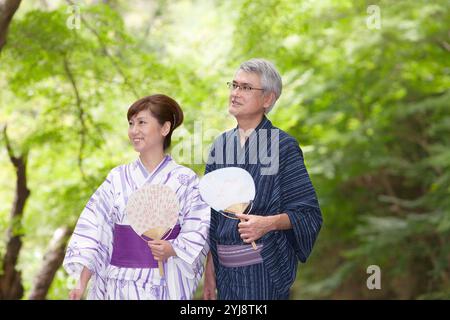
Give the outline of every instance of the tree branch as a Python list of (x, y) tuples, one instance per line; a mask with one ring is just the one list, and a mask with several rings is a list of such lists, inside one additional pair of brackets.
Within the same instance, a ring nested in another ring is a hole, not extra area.
[(438, 42), (441, 48), (443, 48), (445, 51), (450, 52), (450, 44), (448, 43), (444, 40)]
[(20, 299), (23, 295), (23, 289), (21, 277), (21, 273), (15, 269), (18, 259), (22, 244), (22, 220), (25, 204), (30, 192), (27, 186), (26, 168), (28, 152), (26, 151), (19, 156), (15, 156), (11, 146), (7, 132), (6, 124), (3, 129), (3, 136), (9, 157), (15, 169), (17, 178), (15, 196), (10, 215), (10, 225), (8, 229), (6, 250), (2, 264), (2, 271), (0, 277), (0, 299)]
[(8, 155), (10, 159), (10, 160), (15, 167), (17, 167), (19, 163), (18, 160), (17, 156), (16, 158), (15, 156), (10, 143), (9, 138), (7, 134), (7, 125), (5, 124), (2, 131), (3, 132), (3, 136), (5, 143)]
[(80, 121), (81, 125), (80, 140), (80, 145), (78, 155), (78, 164), (83, 180), (86, 181), (86, 176), (83, 169), (83, 151), (85, 144), (87, 128), (85, 121), (85, 114), (84, 110), (82, 106), (82, 102), (78, 87), (72, 72), (70, 68), (69, 63), (65, 55), (63, 59), (64, 65), (64, 69), (68, 77), (74, 92), (76, 100), (76, 106), (78, 110), (78, 117)]
[(13, 16), (17, 10), (21, 2), (21, 0), (0, 0), (0, 52), (6, 43), (7, 35), (9, 26), (12, 20)]
[(72, 232), (73, 228), (65, 226), (57, 229), (54, 234), (46, 254), (45, 253), (43, 264), (35, 279), (29, 298), (31, 300), (41, 300), (45, 299), (48, 293), (49, 289), (57, 271), (63, 262), (67, 242)]

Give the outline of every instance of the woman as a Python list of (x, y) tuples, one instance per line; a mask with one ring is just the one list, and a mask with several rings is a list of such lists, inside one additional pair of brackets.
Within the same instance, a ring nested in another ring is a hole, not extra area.
[[(78, 221), (67, 250), (63, 265), (69, 274), (79, 280), (77, 287), (70, 292), (69, 299), (81, 299), (91, 278), (92, 284), (87, 299), (191, 299), (201, 278), (203, 271), (203, 263), (208, 249), (207, 238), (210, 220), (210, 208), (201, 200), (198, 190), (198, 178), (194, 172), (188, 168), (177, 164), (165, 151), (170, 146), (172, 131), (183, 122), (183, 113), (178, 103), (169, 97), (161, 94), (157, 94), (137, 100), (129, 109), (127, 115), (129, 123), (128, 136), (134, 148), (139, 154), (139, 158), (131, 163), (114, 168), (88, 202)], [(177, 232), (171, 232), (169, 239), (148, 241), (148, 245), (129, 226), (125, 209), (129, 196), (145, 184), (165, 184), (175, 191), (181, 208), (178, 216)], [(131, 255), (127, 247), (130, 243), (139, 244), (138, 257)], [(139, 261), (142, 256), (149, 256), (155, 263), (150, 266), (144, 265)], [(160, 276), (157, 265), (158, 260), (164, 262), (164, 277)]]

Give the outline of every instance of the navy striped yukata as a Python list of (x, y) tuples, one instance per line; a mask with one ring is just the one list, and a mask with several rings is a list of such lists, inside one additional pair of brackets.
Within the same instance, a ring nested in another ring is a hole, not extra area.
[(304, 263), (310, 254), (322, 224), (322, 218), (316, 194), (304, 164), (302, 152), (295, 138), (277, 128), (265, 117), (247, 140), (243, 148), (241, 148), (237, 127), (224, 133), (216, 139), (211, 149), (205, 173), (226, 167), (239, 167), (248, 171), (253, 177), (256, 187), (256, 194), (250, 214), (271, 215), (282, 213), (288, 214), (293, 228), (289, 230), (271, 231), (255, 242), (262, 247), (260, 254), (262, 262), (245, 266), (225, 266), (219, 262), (218, 245), (241, 245), (245, 244), (241, 238), (238, 229), (239, 220), (229, 219), (212, 209), (210, 231), (210, 246), (215, 268), (218, 299), (227, 300), (272, 300), (289, 298), (289, 290), (295, 279), (297, 270), (298, 260)]

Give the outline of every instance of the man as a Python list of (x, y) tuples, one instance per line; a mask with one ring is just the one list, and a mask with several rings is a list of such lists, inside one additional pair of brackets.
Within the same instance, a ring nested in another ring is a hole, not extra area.
[[(254, 299), (288, 299), (290, 288), (295, 280), (298, 261), (305, 262), (312, 249), (322, 224), (322, 218), (315, 192), (304, 164), (302, 152), (295, 138), (273, 126), (266, 116), (280, 96), (282, 86), (281, 77), (271, 62), (261, 59), (252, 59), (242, 64), (230, 84), (229, 111), (237, 120), (237, 127), (219, 136), (213, 144), (206, 168), (205, 173), (225, 167), (239, 167), (248, 171), (255, 181), (256, 193), (252, 208), (248, 215), (237, 215), (237, 219), (232, 219), (212, 210), (210, 232), (210, 252), (207, 258), (203, 299), (243, 300)], [(256, 242), (256, 251), (249, 243)]]

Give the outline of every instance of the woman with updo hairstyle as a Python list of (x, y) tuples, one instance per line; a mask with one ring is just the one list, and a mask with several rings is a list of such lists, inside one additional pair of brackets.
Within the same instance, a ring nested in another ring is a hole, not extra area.
[[(141, 112), (147, 110), (151, 116), (152, 116), (156, 119), (160, 126), (171, 126), (168, 128), (166, 127), (164, 132), (169, 130), (165, 137), (163, 143), (163, 149), (165, 150), (170, 147), (172, 133), (177, 127), (181, 125), (184, 119), (183, 111), (177, 102), (170, 97), (160, 94), (156, 94), (154, 95), (145, 97), (138, 100), (132, 104), (128, 111), (127, 116), (130, 126), (133, 118), (138, 119), (137, 115)], [(132, 137), (129, 138), (133, 143)], [(148, 114), (145, 111), (144, 114)]]
[[(69, 298), (75, 300), (83, 298), (89, 282), (88, 299), (154, 300), (181, 299), (192, 299), (203, 273), (203, 267), (208, 248), (207, 240), (210, 220), (210, 208), (199, 196), (198, 186), (199, 180), (195, 172), (188, 168), (180, 165), (166, 152), (171, 145), (172, 132), (183, 123), (184, 116), (181, 107), (174, 99), (162, 94), (155, 94), (139, 99), (130, 106), (127, 113), (128, 125), (128, 137), (134, 149), (140, 154), (135, 161), (112, 169), (106, 179), (92, 196), (81, 214), (69, 243), (63, 264), (67, 272), (78, 281), (76, 287), (70, 291)], [(125, 208), (131, 194), (147, 184), (165, 185), (171, 188), (177, 196), (179, 204), (178, 222), (165, 240), (156, 240), (144, 241), (129, 225)], [(158, 262), (163, 262), (165, 273), (161, 277), (158, 267)]]

